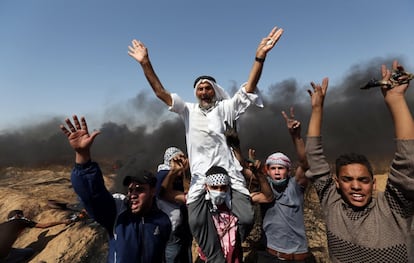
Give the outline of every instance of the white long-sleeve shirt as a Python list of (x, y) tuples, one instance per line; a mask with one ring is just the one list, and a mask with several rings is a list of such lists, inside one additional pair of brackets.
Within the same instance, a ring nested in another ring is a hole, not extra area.
[(172, 94), (173, 103), (169, 110), (178, 113), (183, 120), (185, 125), (187, 149), (192, 177), (189, 192), (187, 198), (187, 204), (195, 201), (198, 197), (204, 193), (205, 172), (214, 165), (223, 167), (230, 175), (232, 189), (247, 195), (250, 195), (245, 185), (245, 180), (241, 172), (242, 168), (227, 143), (224, 134), (226, 126), (225, 121), (231, 124), (241, 116), (253, 102), (259, 107), (263, 107), (261, 100), (257, 93), (246, 93), (243, 84), (240, 89), (232, 98), (218, 101), (215, 106), (206, 111), (201, 109), (198, 103), (191, 103), (185, 102), (176, 94)]

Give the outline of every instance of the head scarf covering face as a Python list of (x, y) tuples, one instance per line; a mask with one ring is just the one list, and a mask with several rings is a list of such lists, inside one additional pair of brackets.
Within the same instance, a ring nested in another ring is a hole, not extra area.
[(284, 154), (279, 152), (278, 152), (271, 154), (266, 160), (266, 166), (273, 165), (281, 165), (285, 167), (289, 170), (291, 169), (291, 162), (289, 158)]
[(213, 81), (208, 79), (201, 79), (197, 81), (194, 87), (194, 94), (196, 97), (196, 91), (199, 84), (208, 82), (213, 88), (215, 92), (215, 100), (218, 101), (219, 101), (231, 98), (230, 97), (226, 91), (223, 88)]
[(164, 170), (169, 170), (171, 169), (170, 165), (170, 161), (177, 155), (182, 154), (184, 154), (183, 151), (176, 147), (170, 147), (166, 149), (164, 156), (164, 163), (160, 164), (158, 167), (157, 171)]

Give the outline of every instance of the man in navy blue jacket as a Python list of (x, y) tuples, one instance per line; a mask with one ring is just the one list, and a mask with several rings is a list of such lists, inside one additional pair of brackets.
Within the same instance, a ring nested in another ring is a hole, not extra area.
[(99, 165), (91, 159), (90, 149), (95, 138), (100, 132), (96, 131), (89, 135), (85, 118), (81, 117), (81, 123), (76, 115), (73, 115), (73, 124), (70, 119), (65, 119), (67, 126), (61, 125), (61, 129), (66, 135), (71, 146), (76, 151), (75, 166), (72, 171), (71, 179), (74, 190), (82, 201), (89, 215), (105, 228), (109, 235), (109, 246), (108, 263), (117, 262), (126, 263), (130, 262), (139, 263), (155, 262), (153, 263), (163, 262), (165, 247), (171, 231), (171, 224), (168, 216), (157, 207), (155, 201), (155, 190), (156, 178), (151, 172), (130, 167), (130, 169), (125, 169), (123, 184), (128, 187), (128, 195), (117, 194), (113, 195), (106, 189)]

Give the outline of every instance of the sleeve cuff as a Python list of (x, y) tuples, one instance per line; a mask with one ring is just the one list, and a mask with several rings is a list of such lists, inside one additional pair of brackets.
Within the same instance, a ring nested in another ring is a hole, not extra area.
[(93, 162), (92, 161), (91, 159), (89, 160), (85, 163), (79, 164), (81, 163), (75, 163), (75, 168), (78, 169), (85, 169), (91, 167)]

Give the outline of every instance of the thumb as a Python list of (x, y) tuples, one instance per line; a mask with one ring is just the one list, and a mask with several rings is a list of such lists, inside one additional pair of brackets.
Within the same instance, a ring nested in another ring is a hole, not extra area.
[(92, 131), (94, 132), (90, 135), (90, 139), (93, 141), (96, 137), (97, 136), (102, 133), (98, 130), (94, 130), (96, 131)]

